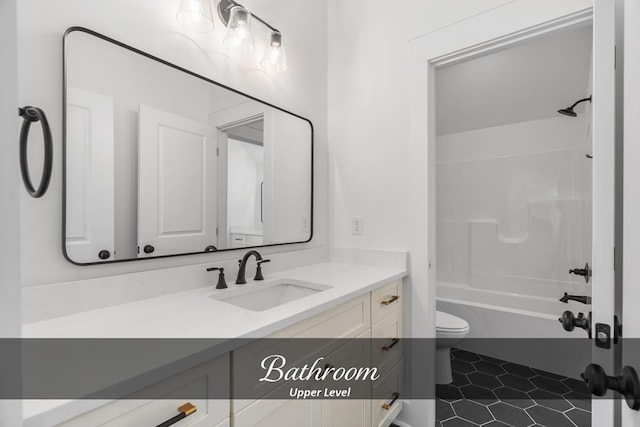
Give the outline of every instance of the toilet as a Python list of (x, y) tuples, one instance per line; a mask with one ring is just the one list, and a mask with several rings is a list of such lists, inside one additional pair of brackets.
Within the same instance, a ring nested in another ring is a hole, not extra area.
[(452, 377), (450, 357), (451, 347), (455, 346), (467, 336), (469, 332), (469, 324), (463, 319), (441, 311), (436, 311), (436, 384), (448, 384), (452, 382)]

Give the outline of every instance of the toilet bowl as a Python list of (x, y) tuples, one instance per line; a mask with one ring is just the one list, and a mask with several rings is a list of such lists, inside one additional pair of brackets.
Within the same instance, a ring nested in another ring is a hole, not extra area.
[(448, 384), (452, 382), (450, 355), (451, 348), (461, 342), (469, 334), (469, 324), (464, 320), (460, 318), (444, 312), (436, 311), (436, 384)]

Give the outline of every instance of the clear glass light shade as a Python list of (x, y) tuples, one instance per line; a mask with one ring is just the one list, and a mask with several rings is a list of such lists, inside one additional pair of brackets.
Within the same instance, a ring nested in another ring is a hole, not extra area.
[(251, 29), (251, 14), (247, 9), (241, 6), (234, 6), (231, 10), (226, 32), (224, 39), (224, 43), (225, 47), (234, 49), (246, 54), (253, 51), (254, 45)]
[(213, 30), (214, 26), (210, 0), (180, 0), (176, 18), (179, 23), (188, 29), (199, 32), (208, 32)]
[(275, 73), (287, 71), (286, 53), (285, 48), (282, 42), (282, 35), (277, 31), (272, 31), (269, 37), (268, 43), (260, 63), (261, 66), (265, 71)]

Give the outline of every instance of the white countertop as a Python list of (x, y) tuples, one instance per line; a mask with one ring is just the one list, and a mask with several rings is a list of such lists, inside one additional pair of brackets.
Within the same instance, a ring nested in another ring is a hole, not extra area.
[(263, 282), (248, 281), (247, 285), (235, 285), (231, 277), (226, 278), (230, 289), (220, 290), (209, 287), (157, 297), (23, 325), (23, 338), (258, 338), (263, 337), (370, 291), (384, 284), (405, 276), (407, 272), (403, 269), (330, 262), (282, 272), (266, 276), (264, 280), (287, 279), (303, 281), (330, 286), (331, 288), (313, 295), (261, 312), (251, 311), (208, 297), (217, 293), (223, 293), (235, 288), (259, 287)]
[[(226, 278), (230, 289), (220, 290), (210, 287), (172, 294), (23, 325), (23, 337), (28, 338), (234, 338), (261, 338), (301, 321), (407, 275), (406, 269), (346, 263), (328, 262), (267, 275), (264, 282), (248, 281), (247, 285), (235, 285), (231, 277)], [(247, 289), (277, 279), (289, 279), (329, 286), (327, 290), (260, 312), (256, 312), (225, 303), (208, 296), (242, 287)], [(56, 420), (64, 420), (75, 414), (80, 414), (92, 407), (99, 406), (101, 402), (87, 401), (50, 401), (32, 400), (25, 401), (24, 410), (25, 426), (44, 426)]]

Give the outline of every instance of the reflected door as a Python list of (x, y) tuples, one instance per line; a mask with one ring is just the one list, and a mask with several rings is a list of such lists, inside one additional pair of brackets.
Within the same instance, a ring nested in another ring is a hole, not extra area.
[(138, 256), (143, 257), (217, 250), (217, 130), (209, 125), (142, 105), (139, 111), (139, 141)]
[(86, 263), (103, 261), (113, 259), (114, 251), (114, 140), (113, 98), (73, 88), (67, 90), (66, 165), (67, 180), (66, 195), (66, 252), (68, 257), (76, 262)]

